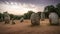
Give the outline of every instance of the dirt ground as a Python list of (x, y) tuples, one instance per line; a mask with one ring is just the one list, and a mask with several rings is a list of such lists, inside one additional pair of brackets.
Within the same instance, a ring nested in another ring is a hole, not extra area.
[(49, 20), (47, 19), (44, 20), (46, 21), (40, 21), (40, 26), (36, 26), (32, 27), (31, 24), (30, 20), (23, 20), (25, 21), (21, 23), (21, 22), (18, 21), (20, 20), (15, 20), (16, 25), (15, 23), (13, 26), (10, 22), (10, 24), (4, 24), (4, 22), (0, 22), (0, 34), (60, 34), (60, 26), (53, 26), (49, 25)]

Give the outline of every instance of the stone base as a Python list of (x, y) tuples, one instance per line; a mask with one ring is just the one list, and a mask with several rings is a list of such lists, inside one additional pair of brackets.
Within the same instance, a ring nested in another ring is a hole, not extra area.
[(50, 23), (50, 25), (59, 25), (59, 23), (54, 24), (56, 23)]
[(33, 26), (38, 25), (40, 25), (40, 21), (39, 23), (35, 22), (30, 21), (32, 22), (31, 23)]
[(5, 24), (9, 24), (9, 21), (5, 21)]
[(12, 22), (12, 24), (15, 24), (15, 22)]

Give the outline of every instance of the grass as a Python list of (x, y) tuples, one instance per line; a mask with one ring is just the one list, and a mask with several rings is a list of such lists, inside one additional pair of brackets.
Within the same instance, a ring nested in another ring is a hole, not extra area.
[(35, 26), (31, 27), (31, 23), (30, 20), (24, 20), (24, 22), (20, 23), (20, 21), (19, 20), (15, 20), (15, 23), (17, 24), (12, 25), (12, 23), (8, 24), (4, 24), (4, 22), (0, 23), (0, 34), (60, 34), (60, 26), (50, 26), (49, 24), (49, 20), (47, 19), (44, 20), (46, 21), (40, 21), (40, 25), (39, 26)]

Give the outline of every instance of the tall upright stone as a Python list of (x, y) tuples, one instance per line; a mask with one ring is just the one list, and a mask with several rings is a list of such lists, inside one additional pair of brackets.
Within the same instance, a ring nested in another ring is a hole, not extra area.
[(31, 24), (34, 25), (40, 25), (40, 18), (38, 14), (39, 13), (33, 13), (31, 16)]
[(53, 12), (49, 14), (49, 20), (51, 25), (58, 25), (59, 23), (59, 19), (58, 15), (54, 12)]
[(6, 12), (4, 12), (4, 18), (5, 24), (9, 24), (10, 20), (10, 17), (8, 13)]
[(44, 12), (41, 12), (41, 20), (44, 21), (45, 17), (45, 16)]
[(24, 18), (22, 17), (20, 20), (21, 23), (24, 22)]

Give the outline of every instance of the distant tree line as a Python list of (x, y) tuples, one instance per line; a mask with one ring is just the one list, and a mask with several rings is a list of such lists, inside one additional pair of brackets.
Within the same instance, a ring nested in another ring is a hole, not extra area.
[[(48, 18), (49, 13), (52, 12), (56, 12), (59, 16), (60, 18), (60, 4), (59, 2), (56, 6), (50, 5), (45, 7), (44, 9), (45, 17)], [(18, 20), (22, 18), (23, 17), (25, 19), (30, 19), (31, 14), (34, 13), (34, 12), (30, 10), (31, 11), (29, 11), (23, 15), (17, 15), (9, 14), (11, 19), (13, 18), (14, 19)], [(4, 14), (2, 13), (0, 13), (0, 22), (2, 18), (3, 21), (4, 17)], [(37, 12), (39, 15), (41, 18), (41, 12)]]
[(44, 12), (47, 19), (49, 14), (51, 12), (53, 12), (57, 13), (60, 18), (60, 4), (59, 2), (56, 6), (50, 5), (45, 7), (44, 10)]
[[(35, 12), (32, 11), (29, 11), (23, 15), (18, 15), (10, 14), (8, 13), (10, 17), (11, 20), (13, 18), (15, 20), (19, 20), (23, 17), (25, 19), (30, 19), (31, 14)], [(3, 17), (4, 20), (4, 13), (0, 13), (0, 22)], [(3, 21), (3, 20), (2, 19), (2, 21)]]

